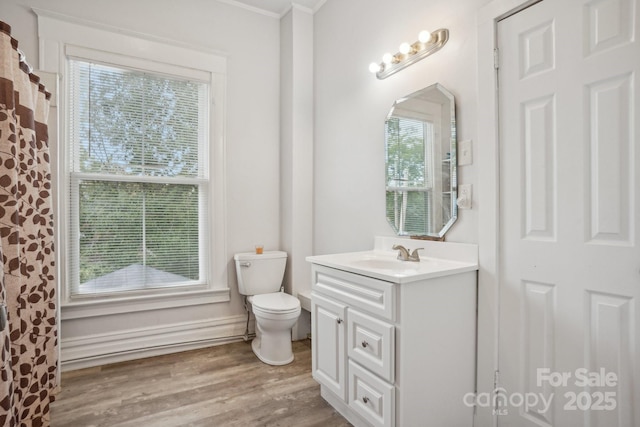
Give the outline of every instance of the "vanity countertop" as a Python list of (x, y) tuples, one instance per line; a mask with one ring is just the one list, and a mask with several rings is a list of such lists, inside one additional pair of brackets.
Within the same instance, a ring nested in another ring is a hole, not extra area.
[[(442, 242), (425, 242), (396, 238), (376, 238), (375, 250), (311, 256), (305, 259), (312, 263), (399, 284), (407, 283), (466, 272), (478, 270), (477, 245)], [(426, 247), (422, 252), (430, 255), (421, 255), (421, 262), (403, 261), (397, 259), (397, 252), (390, 249), (394, 244), (401, 244), (409, 249), (413, 249), (417, 247)]]

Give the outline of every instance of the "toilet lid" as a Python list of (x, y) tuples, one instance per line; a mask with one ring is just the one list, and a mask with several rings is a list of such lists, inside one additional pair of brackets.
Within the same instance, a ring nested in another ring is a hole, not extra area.
[(283, 292), (277, 292), (273, 293), (256, 295), (250, 301), (253, 306), (265, 311), (278, 312), (285, 312), (294, 311), (300, 307), (300, 301), (296, 298)]

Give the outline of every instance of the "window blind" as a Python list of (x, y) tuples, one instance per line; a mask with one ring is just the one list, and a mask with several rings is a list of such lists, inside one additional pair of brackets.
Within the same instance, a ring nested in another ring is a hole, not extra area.
[(69, 96), (70, 250), (71, 296), (106, 294), (199, 284), (204, 280), (202, 261), (206, 246), (204, 242), (208, 179), (206, 141), (208, 84), (181, 78), (74, 59), (69, 61)]

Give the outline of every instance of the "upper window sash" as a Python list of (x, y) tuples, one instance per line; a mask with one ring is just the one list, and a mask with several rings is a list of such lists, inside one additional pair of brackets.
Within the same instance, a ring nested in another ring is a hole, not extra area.
[(72, 172), (141, 176), (194, 177), (207, 179), (209, 172), (208, 164), (209, 84), (202, 82), (192, 82), (180, 76), (162, 75), (110, 65), (96, 64), (92, 58), (68, 60), (69, 107), (68, 112), (70, 119), (68, 131), (73, 148), (69, 166)]

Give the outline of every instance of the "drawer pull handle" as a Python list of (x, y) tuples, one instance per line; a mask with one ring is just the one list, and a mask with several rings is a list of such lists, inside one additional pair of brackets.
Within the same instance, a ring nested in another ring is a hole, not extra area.
[(362, 399), (365, 404), (367, 404), (369, 401), (369, 397), (368, 399), (365, 395)]
[(340, 324), (344, 321), (340, 318), (338, 318), (337, 321), (338, 324)]
[(361, 344), (363, 348), (365, 348), (369, 345), (367, 341), (363, 340)]

